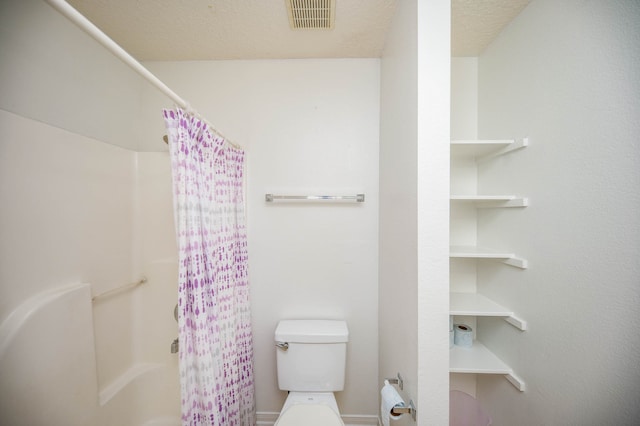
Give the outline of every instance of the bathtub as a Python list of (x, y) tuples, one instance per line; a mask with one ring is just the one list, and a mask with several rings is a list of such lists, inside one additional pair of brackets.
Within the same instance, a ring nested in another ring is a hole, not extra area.
[(0, 395), (0, 424), (24, 425), (43, 424), (74, 426), (96, 425), (101, 426), (121, 425), (162, 426), (180, 425), (180, 408), (178, 364), (177, 355), (169, 353), (170, 339), (158, 338), (166, 347), (161, 358), (166, 362), (130, 362), (123, 368), (115, 369), (109, 381), (99, 379), (94, 330), (94, 307), (91, 300), (91, 286), (87, 284), (74, 284), (44, 291), (31, 297), (12, 310), (0, 325)]
[(100, 391), (99, 397), (100, 405), (100, 416), (103, 424), (118, 424), (125, 419), (128, 424), (147, 426), (180, 426), (180, 403), (177, 367), (155, 363), (140, 363), (133, 366), (124, 373), (115, 381)]
[(181, 426), (182, 424), (180, 419), (179, 418), (171, 417), (162, 417), (154, 419), (153, 419), (146, 422), (141, 426)]

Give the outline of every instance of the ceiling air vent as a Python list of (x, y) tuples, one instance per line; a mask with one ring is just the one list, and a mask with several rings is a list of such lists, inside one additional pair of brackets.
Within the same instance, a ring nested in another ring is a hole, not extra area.
[(292, 29), (332, 29), (334, 25), (335, 13), (335, 0), (285, 0), (288, 11), (290, 24)]

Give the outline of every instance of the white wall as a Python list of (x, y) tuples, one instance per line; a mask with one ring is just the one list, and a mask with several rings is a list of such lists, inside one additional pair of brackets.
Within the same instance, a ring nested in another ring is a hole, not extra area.
[(448, 424), (449, 410), (448, 398), (449, 378), (449, 332), (449, 191), (450, 185), (448, 161), (450, 156), (450, 105), (451, 69), (450, 64), (451, 0), (425, 0), (418, 2), (418, 149), (417, 153), (418, 181), (418, 345), (418, 405), (422, 407), (418, 425)]
[[(417, 41), (416, 2), (399, 2), (387, 39), (381, 65), (380, 190), (379, 245), (379, 319), (379, 380), (395, 377), (399, 373), (408, 380), (402, 395), (405, 400), (417, 397), (418, 342), (417, 329), (418, 316), (417, 293), (417, 219)], [(404, 424), (410, 424), (405, 415)]]
[(0, 108), (35, 120), (44, 122), (104, 142), (131, 149), (137, 149), (136, 129), (142, 91), (148, 84), (128, 67), (42, 0), (3, 0), (0, 5)]
[(475, 57), (452, 57), (451, 63), (451, 139), (466, 140), (477, 139), (478, 111), (478, 59)]
[(516, 311), (529, 325), (529, 331), (521, 332), (500, 320), (482, 320), (478, 328), (482, 341), (511, 366), (526, 383), (528, 389), (522, 394), (501, 377), (478, 378), (478, 397), (494, 418), (495, 425), (636, 425), (640, 416), (639, 318), (640, 294), (640, 214), (640, 146), (637, 139), (640, 132), (640, 50), (640, 3), (634, 0), (609, 2), (534, 0), (479, 58), (479, 134), (480, 138), (531, 137), (531, 147), (483, 164), (479, 186), (484, 193), (517, 193), (530, 197), (531, 206), (519, 211), (483, 211), (479, 216), (479, 241), (486, 246), (511, 249), (531, 262), (528, 271), (485, 263), (479, 266), (478, 285), (482, 292)]
[[(448, 337), (446, 332), (448, 320), (448, 202), (449, 106), (449, 21), (450, 5), (448, 1), (399, 2), (387, 39), (381, 69), (380, 213), (379, 300), (380, 348), (379, 387), (383, 379), (400, 373), (406, 380), (402, 398), (414, 400), (418, 411), (417, 424), (448, 424)], [(405, 424), (415, 423), (406, 415), (401, 421)]]
[[(378, 306), (377, 275), (379, 59), (318, 60), (145, 63), (147, 67), (186, 99), (227, 137), (244, 147), (248, 154), (247, 206), (254, 341), (257, 410), (261, 413), (280, 411), (286, 395), (277, 388), (275, 369), (274, 331), (278, 320), (294, 318), (325, 318), (346, 319), (350, 332), (345, 390), (337, 395), (341, 413), (349, 415), (377, 415), (377, 363), (378, 333), (376, 320)], [(268, 192), (286, 194), (336, 193), (341, 194), (365, 193), (366, 201), (362, 204), (265, 204), (264, 195)]]

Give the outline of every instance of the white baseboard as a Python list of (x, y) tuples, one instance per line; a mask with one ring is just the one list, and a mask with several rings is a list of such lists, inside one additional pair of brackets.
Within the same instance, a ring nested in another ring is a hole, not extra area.
[(279, 415), (279, 413), (277, 412), (257, 412), (256, 414), (257, 422), (257, 426), (273, 426)]
[[(342, 419), (346, 426), (379, 426), (380, 424), (378, 416), (372, 415), (341, 415)], [(279, 415), (279, 412), (257, 412), (256, 416), (257, 418), (257, 426), (273, 426)]]

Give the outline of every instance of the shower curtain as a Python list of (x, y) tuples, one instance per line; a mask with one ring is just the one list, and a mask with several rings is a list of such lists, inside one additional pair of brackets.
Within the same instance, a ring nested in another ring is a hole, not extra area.
[(170, 147), (174, 197), (174, 209), (179, 255), (179, 281), (178, 286), (179, 362), (183, 425), (252, 426), (256, 424), (254, 397), (252, 334), (251, 330), (248, 275), (247, 241), (244, 214), (243, 189), (244, 153), (219, 136), (203, 121), (191, 114), (180, 109), (163, 111)]

